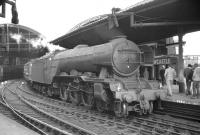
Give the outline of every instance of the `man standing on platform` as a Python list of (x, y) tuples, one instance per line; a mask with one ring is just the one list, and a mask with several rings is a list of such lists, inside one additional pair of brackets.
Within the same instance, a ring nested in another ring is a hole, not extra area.
[(200, 82), (200, 67), (198, 67), (198, 64), (194, 64), (194, 69), (195, 67), (193, 75), (193, 98), (195, 98), (195, 95), (198, 99), (200, 96), (199, 90)]
[(160, 72), (161, 83), (161, 87), (159, 88), (163, 88), (163, 87), (165, 83), (165, 67), (164, 64), (161, 68), (159, 74)]
[(170, 63), (169, 67), (165, 70), (165, 78), (167, 86), (167, 96), (172, 96), (172, 87), (173, 81), (176, 76), (176, 72), (172, 65)]
[(193, 74), (192, 65), (190, 64), (188, 64), (188, 67), (184, 69), (184, 76), (186, 80), (186, 87), (187, 85), (186, 91), (186, 95), (191, 95), (190, 90), (192, 79)]

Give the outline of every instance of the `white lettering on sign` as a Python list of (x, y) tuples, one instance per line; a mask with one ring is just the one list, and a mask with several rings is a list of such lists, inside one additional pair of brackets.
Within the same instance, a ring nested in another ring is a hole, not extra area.
[(168, 58), (166, 59), (158, 59), (154, 60), (154, 64), (158, 65), (161, 64), (170, 64), (170, 59)]

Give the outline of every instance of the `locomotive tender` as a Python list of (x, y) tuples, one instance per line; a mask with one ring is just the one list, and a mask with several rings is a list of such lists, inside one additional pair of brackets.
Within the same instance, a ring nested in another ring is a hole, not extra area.
[(141, 114), (149, 112), (152, 112), (153, 106), (152, 100), (146, 99), (147, 95), (142, 90), (140, 79), (138, 74), (141, 63), (141, 54), (140, 50), (136, 44), (122, 37), (120, 38), (114, 39), (107, 43), (90, 47), (86, 45), (78, 45), (73, 49), (52, 53), (26, 63), (24, 67), (24, 78), (30, 83), (32, 87), (49, 96), (58, 95), (63, 100), (65, 100), (77, 105), (83, 105), (89, 107), (96, 107), (98, 111), (102, 111), (106, 110), (115, 112), (116, 116), (127, 116), (131, 111), (140, 113)]

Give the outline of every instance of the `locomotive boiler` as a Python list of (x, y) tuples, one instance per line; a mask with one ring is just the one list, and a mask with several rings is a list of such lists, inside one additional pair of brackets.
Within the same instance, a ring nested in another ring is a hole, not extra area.
[(152, 111), (153, 105), (151, 101), (147, 100), (146, 96), (142, 91), (140, 79), (138, 73), (139, 68), (141, 64), (141, 54), (140, 50), (137, 45), (133, 42), (126, 39), (127, 38), (120, 38), (114, 39), (107, 43), (90, 47), (86, 45), (78, 45), (73, 49), (57, 52), (52, 53), (31, 61), (27, 63), (24, 67), (24, 75), (27, 81), (31, 84), (34, 89), (36, 89), (49, 96), (58, 95), (62, 99), (77, 105), (83, 105), (89, 107), (94, 107), (101, 111), (107, 110), (112, 111), (118, 116), (127, 116), (131, 111), (140, 113), (141, 114), (146, 113)]

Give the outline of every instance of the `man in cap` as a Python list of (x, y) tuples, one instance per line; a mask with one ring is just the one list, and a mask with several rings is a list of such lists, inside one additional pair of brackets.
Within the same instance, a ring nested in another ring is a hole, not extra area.
[(186, 80), (186, 84), (187, 88), (186, 91), (186, 95), (190, 95), (190, 93), (191, 95), (190, 90), (192, 79), (193, 74), (192, 65), (190, 64), (188, 64), (188, 67), (184, 69), (184, 76)]

